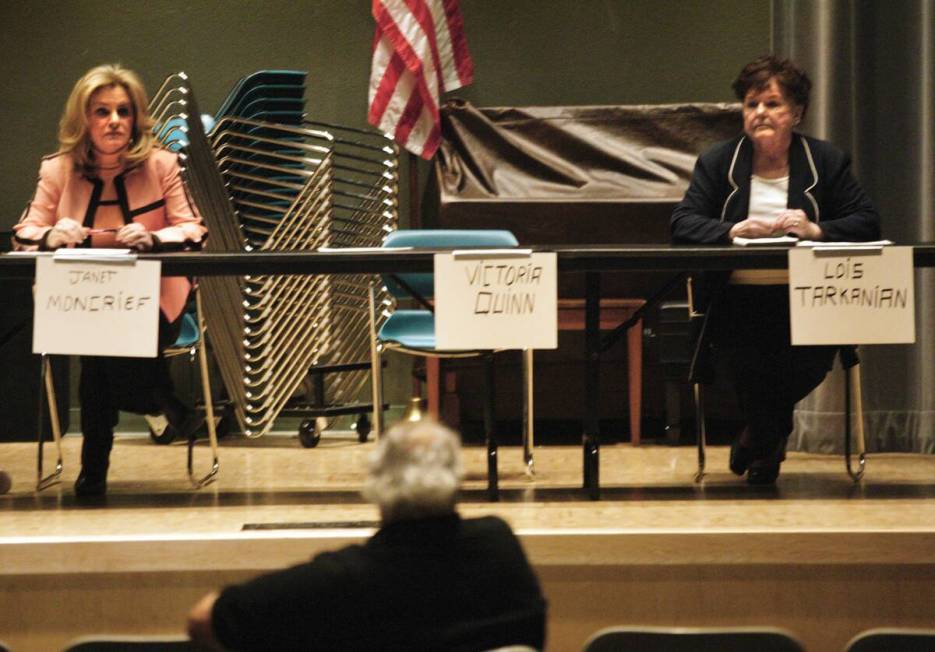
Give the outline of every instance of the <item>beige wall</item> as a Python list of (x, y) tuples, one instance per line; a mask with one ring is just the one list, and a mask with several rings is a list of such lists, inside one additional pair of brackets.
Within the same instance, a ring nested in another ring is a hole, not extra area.
[[(117, 61), (138, 71), (153, 92), (167, 74), (181, 70), (189, 73), (203, 110), (213, 112), (236, 80), (257, 69), (276, 68), (308, 70), (307, 109), (314, 119), (364, 126), (373, 26), (368, 0), (196, 0), (156, 0), (118, 5), (100, 0), (0, 2), (0, 124), (4, 124), (0, 176), (6, 186), (0, 196), (0, 229), (15, 222), (33, 191), (40, 156), (55, 150), (57, 121), (71, 84), (87, 69), (102, 62)], [(729, 84), (742, 63), (769, 48), (770, 18), (767, 0), (467, 0), (462, 5), (468, 42), (475, 64), (475, 84), (459, 93), (477, 105), (657, 103), (730, 100)]]
[[(631, 566), (625, 564), (537, 567), (549, 604), (548, 651), (561, 652), (580, 650), (585, 640), (600, 628), (617, 625), (712, 626), (770, 626), (786, 628), (798, 636), (808, 650), (818, 652), (842, 650), (849, 639), (864, 629), (881, 626), (931, 627), (931, 605), (935, 599), (935, 567), (928, 565), (713, 565)], [(18, 652), (57, 650), (74, 637), (95, 633), (182, 634), (186, 612), (199, 596), (219, 586), (248, 579), (253, 573), (242, 571), (19, 576), (0, 577), (0, 638)], [(328, 609), (328, 604), (310, 604), (309, 609)]]

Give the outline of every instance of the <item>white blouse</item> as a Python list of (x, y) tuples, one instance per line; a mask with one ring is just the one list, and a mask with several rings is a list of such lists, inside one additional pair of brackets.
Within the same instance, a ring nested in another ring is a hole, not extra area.
[[(789, 176), (771, 179), (751, 175), (750, 200), (748, 212), (748, 218), (774, 218), (787, 208), (788, 196)], [(784, 270), (769, 270), (749, 269), (747, 270), (736, 270), (731, 274), (730, 283), (734, 284), (757, 285), (776, 285), (788, 283), (788, 272)]]

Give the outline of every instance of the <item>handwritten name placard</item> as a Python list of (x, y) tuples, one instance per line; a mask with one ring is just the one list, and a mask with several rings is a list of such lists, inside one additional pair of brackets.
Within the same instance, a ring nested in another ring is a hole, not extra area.
[(789, 251), (789, 293), (792, 345), (872, 344), (914, 343), (915, 339), (914, 279), (911, 247), (888, 247), (874, 250), (844, 249), (830, 251), (795, 248)]
[(435, 255), (434, 260), (436, 348), (445, 350), (502, 349), (557, 349), (557, 267), (555, 253), (515, 253), (507, 249), (485, 253), (463, 252)]
[(36, 259), (36, 273), (33, 346), (34, 353), (128, 357), (155, 357), (157, 353), (159, 297), (161, 263), (157, 261), (136, 261), (132, 263), (77, 261), (57, 261), (50, 257), (41, 257)]

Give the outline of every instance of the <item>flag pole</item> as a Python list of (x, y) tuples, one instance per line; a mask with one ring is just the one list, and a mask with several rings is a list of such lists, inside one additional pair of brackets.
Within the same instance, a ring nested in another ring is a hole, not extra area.
[[(419, 157), (411, 152), (407, 152), (408, 166), (410, 229), (422, 229), (419, 195), (419, 186), (418, 167)], [(428, 359), (421, 356), (416, 356), (413, 363), (416, 367), (412, 379), (412, 393), (413, 399), (417, 398), (420, 404), (423, 398), (422, 383), (423, 378), (428, 384)]]

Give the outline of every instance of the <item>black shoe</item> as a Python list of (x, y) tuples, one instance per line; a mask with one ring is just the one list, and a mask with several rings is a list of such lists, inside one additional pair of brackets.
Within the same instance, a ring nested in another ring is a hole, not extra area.
[(74, 485), (74, 489), (76, 497), (96, 497), (105, 496), (107, 489), (107, 472), (99, 473), (92, 473), (82, 469)]
[(187, 439), (193, 436), (205, 420), (202, 414), (183, 405), (176, 400), (172, 405), (168, 406), (164, 411), (165, 416), (174, 432), (174, 438), (182, 438)]
[(752, 460), (749, 465), (747, 476), (747, 483), (750, 485), (771, 485), (775, 483), (779, 475), (781, 463), (785, 460), (785, 452), (787, 440), (784, 436), (780, 440), (771, 454), (765, 457)]
[(749, 439), (748, 431), (745, 428), (735, 439), (731, 445), (729, 461), (729, 468), (736, 475), (741, 476), (746, 473), (750, 465), (752, 457), (748, 439)]
[(190, 409), (180, 423), (176, 424), (171, 424), (176, 431), (176, 436), (180, 438), (189, 439), (194, 437), (196, 432), (204, 422), (204, 417), (199, 412)]
[(771, 485), (775, 483), (778, 477), (780, 470), (780, 463), (769, 460), (756, 460), (751, 463), (747, 472), (747, 484), (757, 486)]

